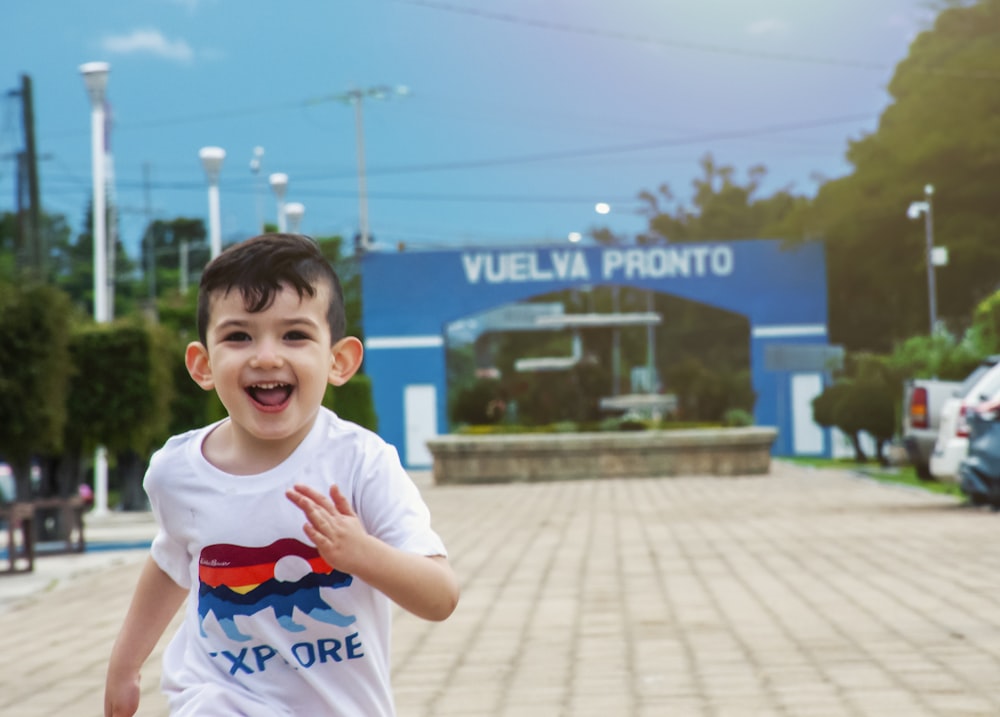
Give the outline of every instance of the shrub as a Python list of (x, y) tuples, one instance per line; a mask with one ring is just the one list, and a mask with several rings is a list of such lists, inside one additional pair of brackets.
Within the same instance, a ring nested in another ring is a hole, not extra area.
[(328, 386), (323, 404), (336, 412), (340, 417), (358, 424), (373, 431), (378, 429), (378, 420), (374, 408), (371, 378), (364, 374), (357, 374), (346, 383), (338, 387)]
[(738, 408), (734, 408), (726, 411), (723, 417), (723, 425), (729, 427), (742, 427), (754, 425), (754, 417), (749, 411)]

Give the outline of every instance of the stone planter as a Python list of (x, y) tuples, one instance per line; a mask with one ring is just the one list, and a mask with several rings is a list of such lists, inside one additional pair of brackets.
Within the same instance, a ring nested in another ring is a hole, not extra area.
[(486, 436), (446, 435), (426, 441), (433, 456), (433, 476), (437, 484), (484, 483), (622, 477), (662, 477), (684, 475), (708, 475), (725, 476), (767, 474), (770, 469), (770, 449), (778, 433), (774, 427), (755, 427), (622, 432), (490, 435)]

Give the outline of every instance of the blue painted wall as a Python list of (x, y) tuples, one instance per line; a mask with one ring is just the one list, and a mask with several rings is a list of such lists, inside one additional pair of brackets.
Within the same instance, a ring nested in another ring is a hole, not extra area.
[(787, 249), (776, 240), (744, 240), (729, 242), (685, 244), (651, 247), (546, 247), (369, 253), (362, 260), (363, 321), (366, 339), (366, 372), (371, 376), (381, 435), (405, 453), (403, 391), (406, 385), (423, 383), (437, 386), (439, 430), (447, 432), (444, 329), (450, 322), (488, 309), (568, 288), (614, 284), (653, 290), (716, 306), (748, 317), (751, 332), (751, 374), (757, 397), (755, 416), (757, 424), (778, 426), (779, 436), (773, 452), (782, 456), (792, 452), (788, 372), (764, 371), (762, 354), (768, 342), (827, 344), (827, 294), (825, 261), (822, 245), (815, 242)]

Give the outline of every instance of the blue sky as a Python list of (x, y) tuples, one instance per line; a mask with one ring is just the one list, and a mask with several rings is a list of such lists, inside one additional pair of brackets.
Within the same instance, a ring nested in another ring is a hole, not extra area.
[[(885, 87), (913, 38), (933, 20), (925, 0), (603, 0), (296, 0), (282, 4), (260, 0), (38, 0), (7, 3), (2, 15), (6, 33), (0, 49), (0, 89), (5, 90), (0, 122), (0, 212), (14, 208), (14, 164), (9, 155), (22, 145), (18, 105), (7, 95), (26, 73), (33, 79), (42, 193), (45, 210), (65, 214), (75, 230), (81, 226), (90, 193), (90, 107), (77, 67), (98, 60), (111, 63), (108, 95), (114, 118), (112, 141), (123, 240), (134, 247), (148, 218), (201, 217), (208, 221), (207, 185), (197, 152), (204, 145), (222, 146), (227, 152), (220, 181), (223, 237), (227, 241), (253, 234), (260, 218), (274, 222), (277, 206), (264, 178), (274, 171), (290, 175), (288, 200), (305, 204), (304, 233), (352, 236), (358, 227), (357, 135), (353, 108), (336, 97), (352, 89), (405, 85), (410, 93), (363, 103), (370, 225), (379, 248), (484, 246), (566, 241), (568, 233), (603, 226), (630, 236), (646, 227), (635, 195), (665, 183), (685, 202), (704, 153), (735, 167), (741, 180), (754, 163), (769, 168), (763, 194), (788, 186), (805, 195), (816, 192), (816, 176), (837, 177), (850, 170), (843, 157), (848, 140), (872, 131), (889, 99)], [(261, 173), (255, 178), (249, 168), (255, 145), (264, 148)], [(610, 203), (610, 214), (595, 214), (596, 202)]]

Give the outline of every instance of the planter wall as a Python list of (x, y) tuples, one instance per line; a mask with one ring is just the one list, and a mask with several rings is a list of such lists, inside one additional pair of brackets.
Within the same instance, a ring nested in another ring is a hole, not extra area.
[(495, 435), (483, 436), (445, 435), (426, 442), (433, 457), (433, 476), (437, 484), (508, 482), (620, 477), (663, 477), (683, 475), (709, 475), (726, 476), (767, 474), (770, 469), (771, 447), (778, 434), (774, 427), (755, 427), (624, 432)]

